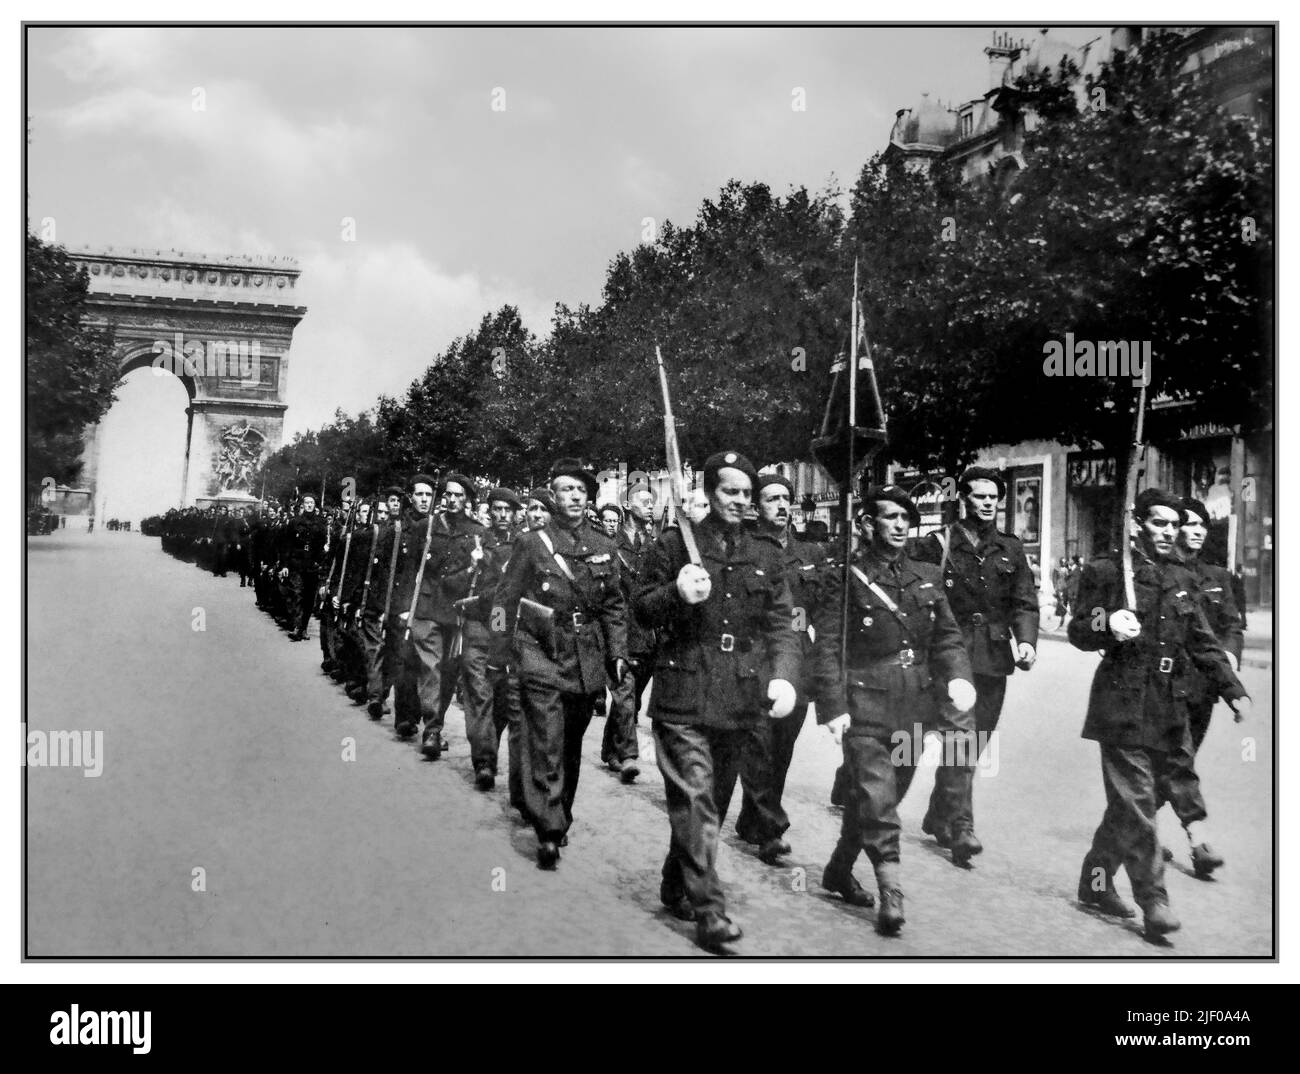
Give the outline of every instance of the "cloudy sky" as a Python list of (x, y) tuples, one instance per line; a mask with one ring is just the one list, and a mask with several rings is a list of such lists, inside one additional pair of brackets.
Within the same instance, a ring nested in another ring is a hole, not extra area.
[[(977, 96), (987, 88), (989, 28), (664, 28), (209, 29), (61, 28), (28, 30), (29, 218), (53, 217), (62, 244), (297, 255), (307, 316), (294, 336), (285, 433), (320, 425), (339, 405), (352, 412), (372, 405), (380, 392), (399, 394), (445, 344), (505, 301), (518, 305), (531, 329), (545, 333), (555, 303), (597, 302), (609, 259), (640, 241), (644, 219), (685, 221), (730, 178), (764, 181), (780, 194), (793, 185), (849, 187), (867, 158), (884, 146), (896, 109), (916, 105), (923, 91), (950, 101)], [(1081, 44), (1106, 32), (1096, 27), (1055, 30), (1053, 34)], [(342, 241), (342, 218), (356, 221), (356, 242)], [(806, 94), (806, 112), (790, 107), (797, 86)], [(504, 90), (504, 111), (491, 107), (497, 89)], [(199, 89), (206, 109), (192, 107)]]

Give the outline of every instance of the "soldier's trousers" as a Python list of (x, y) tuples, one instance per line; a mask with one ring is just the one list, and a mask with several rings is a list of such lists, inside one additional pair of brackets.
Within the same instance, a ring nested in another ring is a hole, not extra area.
[(294, 629), (304, 634), (308, 626), (319, 586), (319, 580), (317, 571), (290, 571), (289, 584), (291, 598), (289, 606), (292, 611)]
[(628, 666), (621, 680), (611, 683), (611, 702), (602, 738), (601, 759), (606, 762), (613, 760), (625, 761), (638, 759), (639, 749), (636, 732), (637, 721), (643, 695), (652, 673), (652, 660), (647, 657), (628, 662)]
[[(725, 900), (715, 867), (719, 834), (738, 777), (746, 767), (761, 770), (762, 764), (755, 765), (751, 759), (755, 750), (765, 753), (760, 722), (735, 729), (657, 722), (653, 723), (658, 766), (664, 779), (671, 833), (669, 850), (661, 872), (667, 888), (685, 893), (698, 913), (725, 913)], [(766, 801), (767, 790), (758, 788), (759, 800)]]
[(521, 750), (521, 777), (525, 811), (540, 841), (557, 841), (570, 827), (580, 769), (582, 740), (592, 716), (593, 694), (563, 692), (559, 687), (534, 679), (522, 679), (520, 685), (525, 738)]
[[(431, 620), (411, 619), (410, 639), (402, 642), (401, 670), (398, 686), (398, 700), (403, 700), (407, 718), (399, 711), (396, 715), (396, 722), (415, 722), (410, 716), (412, 706), (424, 725), (423, 736), (426, 741), (436, 735), (441, 736), (444, 710), (441, 705), (445, 668), (450, 665), (449, 652), (455, 631), (455, 626), (446, 626)], [(399, 627), (402, 637), (406, 629)]]
[(460, 665), (462, 700), (464, 710), (466, 734), (470, 746), (472, 767), (477, 771), (487, 769), (495, 775), (497, 771), (500, 738), (507, 725), (508, 713), (503, 709), (499, 710), (495, 704), (495, 693), (489, 681), (487, 664), (490, 636), (486, 625), (475, 620), (466, 620), (463, 629), (463, 641)]
[(779, 810), (779, 830), (772, 834), (780, 835), (789, 827), (788, 819), (781, 805), (787, 776), (797, 738), (806, 720), (809, 703), (801, 702), (783, 719), (767, 719), (768, 745), (767, 782), (772, 800), (764, 809), (758, 805), (742, 772), (742, 806), (736, 824), (736, 832), (742, 839), (752, 843), (761, 843), (774, 835), (764, 835), (765, 820)]
[[(922, 753), (923, 741), (904, 741), (883, 733), (855, 734), (850, 730), (843, 740), (846, 797), (839, 840), (832, 856), (832, 865), (841, 870), (851, 869), (861, 850), (874, 865), (900, 862), (900, 823), (898, 809), (910, 786)], [(944, 739), (944, 749), (952, 756), (955, 738), (965, 732), (932, 724), (922, 725), (922, 740), (926, 731), (938, 731)], [(972, 771), (969, 767), (955, 767), (969, 779)]]
[(1208, 731), (1213, 710), (1217, 699), (1213, 696), (1194, 702), (1189, 702), (1188, 706), (1189, 728), (1191, 739), (1193, 757), (1198, 753)]
[(525, 733), (519, 678), (512, 668), (487, 665), (488, 684), (492, 694), (492, 708), (495, 725), (499, 726), (503, 715), (508, 739), (509, 800), (511, 805), (527, 816), (525, 799), (523, 791), (523, 748)]
[(965, 747), (953, 757), (970, 762), (966, 764), (941, 764), (936, 771), (936, 777), (927, 812), (927, 820), (950, 829), (953, 833), (974, 830), (973, 809), (973, 775), (975, 763), (981, 757), (989, 739), (997, 726), (1005, 698), (1007, 676), (974, 674), (976, 701), (971, 713), (975, 731), (972, 748)]
[(392, 684), (389, 672), (388, 648), (384, 643), (381, 630), (381, 617), (379, 613), (366, 611), (361, 619), (361, 634), (365, 665), (365, 678), (367, 690), (367, 700), (372, 703), (381, 703), (386, 699)]
[[(1158, 840), (1156, 814), (1162, 802), (1169, 801), (1178, 813), (1180, 803), (1187, 809), (1193, 796), (1199, 799), (1199, 786), (1188, 786), (1188, 778), (1195, 782), (1195, 774), (1190, 767), (1190, 738), (1183, 749), (1167, 751), (1100, 743), (1100, 756), (1107, 807), (1084, 863), (1092, 868), (1104, 870), (1106, 877), (1113, 877), (1122, 864), (1128, 873), (1135, 901), (1144, 909), (1156, 902), (1168, 902), (1164, 879), (1164, 863)], [(1200, 818), (1205, 816), (1202, 803)]]

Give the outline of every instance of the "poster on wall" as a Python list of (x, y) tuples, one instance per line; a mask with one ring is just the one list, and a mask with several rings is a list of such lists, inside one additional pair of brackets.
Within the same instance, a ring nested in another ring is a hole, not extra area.
[(1040, 527), (1041, 477), (1016, 478), (1014, 502), (1015, 506), (1013, 534), (1025, 544), (1038, 544), (1040, 539)]

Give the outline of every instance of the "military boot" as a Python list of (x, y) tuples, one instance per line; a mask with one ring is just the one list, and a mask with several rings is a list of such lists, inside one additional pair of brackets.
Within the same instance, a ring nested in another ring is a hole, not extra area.
[[(1124, 918), (1132, 918), (1136, 912), (1125, 903), (1114, 889), (1114, 877), (1090, 860), (1085, 858), (1081, 871), (1077, 892), (1078, 900), (1082, 906), (1106, 915)], [(1100, 880), (1100, 891), (1095, 883)]]
[(960, 866), (967, 866), (972, 857), (982, 852), (983, 848), (981, 843), (971, 829), (963, 829), (953, 833), (947, 845), (951, 852), (953, 864)]
[(903, 906), (903, 894), (899, 885), (899, 868), (897, 863), (883, 862), (874, 866), (879, 890), (879, 906), (876, 917), (876, 928), (882, 935), (897, 935), (905, 921)]
[(1155, 901), (1143, 907), (1144, 917), (1144, 932), (1149, 937), (1159, 937), (1179, 930), (1181, 926), (1180, 922), (1172, 912), (1165, 901)]
[(1208, 843), (1201, 842), (1191, 848), (1191, 860), (1195, 877), (1202, 879), (1209, 879), (1214, 870), (1224, 865), (1224, 859), (1212, 849)]

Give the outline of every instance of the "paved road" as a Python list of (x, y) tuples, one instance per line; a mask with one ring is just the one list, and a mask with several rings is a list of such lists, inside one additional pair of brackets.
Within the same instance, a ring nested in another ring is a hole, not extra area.
[[(638, 785), (627, 789), (598, 766), (600, 720), (590, 728), (571, 844), (554, 874), (535, 868), (533, 833), (512, 820), (502, 788), (487, 796), (474, 790), (459, 709), (448, 714), (449, 755), (432, 765), (353, 705), (319, 672), (317, 644), (291, 644), (234, 578), (217, 579), (160, 552), (157, 540), (133, 534), (59, 534), (29, 539), (28, 731), (85, 730), (103, 732), (102, 774), (93, 779), (72, 768), (27, 768), (27, 953), (31, 956), (461, 956), (465, 955), (700, 956), (690, 930), (657, 904), (658, 871), (668, 836), (662, 784), (652, 764)], [(809, 723), (800, 739), (787, 797), (794, 854), (785, 870), (766, 868), (729, 832), (719, 861), (732, 915), (747, 932), (737, 951), (752, 956), (1035, 956), (1268, 955), (1271, 950), (1271, 683), (1266, 670), (1245, 669), (1258, 714), (1242, 729), (1221, 708), (1200, 756), (1216, 844), (1229, 860), (1217, 882), (1199, 882), (1187, 870), (1185, 842), (1167, 811), (1161, 829), (1180, 855), (1169, 874), (1171, 901), (1185, 925), (1168, 946), (1146, 943), (1134, 927), (1089, 917), (1072, 902), (1079, 862), (1103, 809), (1096, 746), (1077, 738), (1095, 658), (1046, 640), (1035, 672), (1014, 677), (1004, 715), (997, 774), (976, 779), (978, 829), (987, 849), (969, 872), (956, 869), (918, 830), (934, 771), (926, 765), (904, 805), (903, 873), (909, 924), (891, 941), (874, 934), (871, 911), (850, 909), (817, 887), (840, 823), (825, 801), (838, 753), (825, 732)], [(1256, 736), (1254, 760), (1243, 760), (1243, 734)], [(648, 724), (642, 723), (643, 754), (652, 756)], [(872, 882), (864, 859), (857, 875)]]

